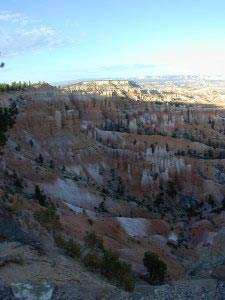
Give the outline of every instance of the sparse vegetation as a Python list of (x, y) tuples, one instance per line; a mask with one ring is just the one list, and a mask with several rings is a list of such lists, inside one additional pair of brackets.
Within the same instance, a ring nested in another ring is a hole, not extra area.
[(89, 225), (93, 226), (93, 220), (92, 219), (88, 219), (88, 221)]
[(101, 257), (98, 253), (94, 252), (92, 253), (88, 253), (88, 254), (84, 256), (83, 261), (86, 267), (87, 267), (94, 271), (96, 270), (100, 270), (101, 268)]
[(81, 251), (80, 246), (72, 239), (68, 239), (70, 240), (66, 241), (64, 246), (65, 252), (66, 254), (73, 258), (79, 258), (81, 255)]
[(84, 256), (83, 261), (86, 266), (92, 270), (97, 270), (105, 277), (112, 282), (118, 286), (124, 288), (125, 290), (132, 291), (134, 287), (134, 279), (132, 275), (131, 268), (130, 264), (127, 263), (120, 260), (118, 254), (110, 250), (106, 250), (103, 245), (103, 241), (99, 238), (98, 238), (94, 232), (89, 232), (85, 238), (85, 245), (89, 248), (89, 252)]
[(37, 184), (35, 187), (35, 197), (38, 201), (40, 205), (46, 207), (47, 203), (46, 198), (47, 198), (45, 194), (41, 191), (39, 186)]
[(18, 176), (16, 172), (14, 171), (13, 175), (14, 181), (14, 185), (18, 188), (23, 188), (22, 182), (20, 178)]
[(55, 234), (54, 237), (54, 241), (56, 245), (60, 248), (64, 248), (66, 244), (66, 242), (64, 238), (59, 234)]
[(43, 156), (41, 155), (43, 154), (39, 154), (37, 158), (35, 160), (38, 164), (42, 164), (44, 160)]
[(18, 110), (14, 101), (10, 106), (9, 108), (1, 108), (0, 106), (0, 147), (5, 145), (7, 140), (7, 138), (6, 133), (9, 128), (12, 128), (15, 123), (16, 115), (18, 114)]
[(48, 230), (50, 231), (51, 236), (53, 236), (53, 232), (61, 226), (60, 222), (60, 218), (55, 208), (53, 207), (47, 207), (47, 208), (41, 211), (36, 213), (36, 217), (39, 222)]
[(99, 205), (97, 209), (99, 211), (97, 212), (103, 213), (107, 213), (108, 211), (106, 207), (105, 208), (105, 203), (103, 200)]
[(110, 250), (106, 250), (104, 249), (103, 253), (96, 253), (98, 252), (88, 253), (83, 259), (83, 261), (86, 267), (87, 267), (94, 271), (98, 271), (106, 278), (113, 283), (119, 287), (123, 288), (128, 291), (133, 291), (135, 283), (134, 279), (132, 275), (131, 268), (130, 264), (120, 260), (118, 254)]
[(143, 261), (144, 264), (147, 269), (148, 273), (148, 282), (152, 284), (164, 282), (167, 269), (167, 266), (159, 257), (156, 253), (148, 251), (149, 252), (146, 252), (144, 256)]
[(125, 262), (120, 260), (118, 254), (110, 250), (104, 250), (104, 252), (101, 264), (101, 268), (100, 270), (102, 275), (120, 287), (124, 288), (125, 290), (132, 291), (134, 288), (135, 283), (131, 271), (131, 265)]
[(177, 191), (175, 183), (171, 181), (168, 181), (167, 190), (167, 194), (171, 197), (175, 197), (177, 195)]
[(57, 246), (62, 249), (63, 249), (65, 254), (75, 259), (76, 258), (80, 258), (81, 256), (81, 249), (80, 245), (73, 240), (74, 239), (65, 240), (61, 235), (56, 233), (55, 235), (54, 233), (54, 241)]
[(93, 248), (98, 249), (99, 249), (103, 250), (104, 248), (103, 244), (103, 240), (97, 237), (96, 233), (92, 231), (90, 232), (86, 235), (84, 239), (85, 243), (85, 244), (88, 248), (95, 249)]

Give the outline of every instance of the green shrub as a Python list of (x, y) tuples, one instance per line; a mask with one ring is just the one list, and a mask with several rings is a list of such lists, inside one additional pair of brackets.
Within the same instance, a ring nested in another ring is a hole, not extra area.
[(61, 224), (60, 223), (60, 218), (55, 209), (56, 208), (51, 207), (49, 207), (37, 213), (36, 216), (39, 222), (49, 230), (50, 230), (51, 234), (52, 235), (53, 235), (53, 231), (59, 228), (60, 228)]
[(85, 245), (89, 248), (93, 249), (95, 248), (103, 250), (104, 248), (102, 239), (98, 238), (95, 233), (95, 232), (91, 231), (93, 232), (89, 232), (84, 239), (85, 243)]
[(105, 202), (104, 201), (100, 201), (102, 202), (100, 203), (98, 208), (98, 212), (103, 213), (108, 213), (108, 211), (106, 207), (105, 206)]
[(171, 181), (168, 181), (167, 191), (166, 191), (169, 196), (171, 197), (175, 197), (177, 195), (177, 191), (175, 183)]
[(35, 160), (38, 164), (42, 164), (44, 160), (42, 154), (39, 154), (37, 158)]
[(15, 170), (13, 174), (14, 181), (14, 185), (19, 188), (23, 188), (23, 187), (22, 183), (20, 179), (16, 173)]
[(47, 208), (51, 208), (55, 209), (55, 206), (51, 199), (47, 197), (44, 193), (37, 184), (35, 187), (35, 193), (34, 195), (40, 205)]
[(134, 288), (134, 283), (135, 285), (134, 279), (132, 275), (131, 269), (131, 265), (119, 259), (119, 255), (111, 250), (107, 250), (104, 248), (103, 241), (96, 236), (95, 232), (89, 232), (85, 238), (84, 237), (85, 245), (91, 250), (83, 259), (84, 264), (88, 267), (93, 270), (97, 270), (106, 278), (113, 283), (119, 287), (123, 288), (128, 291), (132, 291)]
[(105, 250), (103, 256), (101, 266), (101, 274), (111, 281), (115, 283), (118, 286), (125, 289), (125, 290), (132, 291), (134, 288), (135, 283), (131, 271), (131, 265), (127, 263), (120, 260), (119, 261), (119, 256), (117, 253), (113, 252), (110, 250)]
[(59, 234), (55, 234), (54, 237), (54, 241), (57, 246), (63, 249), (64, 249), (65, 253), (66, 254), (71, 257), (74, 258), (79, 258), (81, 255), (81, 250), (79, 244), (78, 244), (72, 239), (67, 240), (67, 241)]
[(36, 185), (35, 188), (35, 197), (38, 201), (41, 206), (46, 206), (46, 195), (44, 195), (44, 194), (40, 189), (38, 185)]
[(134, 288), (135, 283), (131, 271), (131, 266), (127, 263), (120, 260), (118, 254), (109, 250), (104, 250), (103, 253), (99, 253), (95, 252), (87, 254), (83, 259), (85, 266), (93, 270), (97, 270), (100, 271), (101, 275), (103, 276), (113, 283), (119, 287), (123, 288), (128, 291), (132, 291)]
[(79, 258), (81, 255), (81, 251), (80, 247), (74, 240), (70, 239), (67, 241), (66, 242), (64, 248), (65, 249), (65, 253), (71, 257), (74, 258)]
[(89, 219), (88, 220), (89, 225), (93, 226), (91, 225), (93, 225), (93, 220)]
[(54, 234), (54, 241), (57, 246), (61, 248), (64, 248), (66, 244), (66, 242), (60, 234), (56, 234), (55, 236)]
[(148, 283), (159, 283), (164, 281), (167, 269), (167, 265), (162, 261), (156, 253), (148, 251), (148, 252), (145, 253), (143, 260), (143, 262), (148, 271), (149, 275), (148, 281), (150, 282)]
[(87, 254), (83, 259), (83, 263), (84, 261), (85, 266), (96, 270), (96, 269), (100, 270), (101, 268), (102, 261), (100, 255), (96, 253), (91, 253)]

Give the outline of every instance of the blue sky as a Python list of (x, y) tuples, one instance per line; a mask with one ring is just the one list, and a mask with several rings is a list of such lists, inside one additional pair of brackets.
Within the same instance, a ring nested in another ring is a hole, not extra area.
[(2, 2), (0, 8), (0, 51), (7, 66), (0, 71), (0, 81), (26, 80), (37, 81), (42, 80), (50, 82), (88, 78), (142, 77), (148, 75), (181, 74), (218, 74), (225, 75), (225, 0), (157, 0), (85, 0), (81, 1), (73, 0), (40, 0), (36, 1), (26, 0), (7, 0)]

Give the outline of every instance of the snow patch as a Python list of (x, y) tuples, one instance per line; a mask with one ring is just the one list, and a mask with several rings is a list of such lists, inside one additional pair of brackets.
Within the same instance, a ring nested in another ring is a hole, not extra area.
[(168, 235), (170, 236), (167, 238), (171, 241), (173, 241), (177, 243), (179, 238), (178, 237), (176, 233), (172, 232)]
[(93, 206), (97, 206), (100, 204), (101, 200), (94, 194), (87, 191), (87, 189), (83, 189), (76, 184), (73, 180), (69, 179), (65, 179), (65, 180), (59, 178), (53, 183), (41, 184), (42, 189), (49, 195), (65, 202), (76, 206), (80, 206), (86, 208), (93, 208)]
[(96, 213), (92, 211), (84, 209), (80, 207), (64, 202), (66, 206), (67, 205), (75, 214), (83, 214), (84, 212), (91, 218), (97, 219), (96, 218)]
[(100, 165), (96, 164), (95, 165), (89, 164), (87, 168), (88, 172), (92, 178), (94, 180), (99, 184), (103, 185), (103, 179), (101, 175), (99, 173), (99, 166)]
[(82, 166), (78, 165), (74, 165), (72, 166), (67, 166), (66, 168), (70, 171), (74, 173), (78, 176), (84, 176), (84, 172), (83, 171)]
[(116, 217), (117, 220), (122, 227), (127, 233), (129, 235), (135, 237), (133, 236), (145, 237), (149, 235), (149, 231), (150, 221), (146, 219), (142, 218), (132, 218), (120, 217)]
[(83, 214), (84, 210), (84, 209), (74, 205), (64, 202), (75, 214)]

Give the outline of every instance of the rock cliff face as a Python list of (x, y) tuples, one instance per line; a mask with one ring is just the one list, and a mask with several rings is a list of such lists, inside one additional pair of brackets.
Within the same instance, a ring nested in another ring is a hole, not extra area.
[[(225, 225), (218, 221), (224, 212), (225, 180), (225, 120), (223, 107), (215, 94), (193, 93), (180, 89), (174, 93), (148, 89), (133, 82), (123, 81), (98, 81), (94, 82), (84, 82), (65, 88), (58, 89), (45, 84), (31, 87), (23, 92), (0, 93), (0, 105), (7, 107), (12, 101), (16, 101), (19, 111), (15, 126), (8, 131), (9, 137), (0, 160), (1, 173), (0, 184), (0, 194), (7, 198), (9, 193), (22, 200), (23, 205), (39, 209), (32, 202), (36, 184), (55, 203), (62, 225), (61, 234), (82, 241), (87, 231), (94, 230), (102, 237), (105, 246), (117, 250), (124, 259), (132, 263), (132, 267), (136, 275), (145, 274), (142, 259), (145, 251), (150, 250), (158, 253), (167, 264), (169, 280), (179, 279), (185, 275), (204, 247), (210, 251), (215, 248), (216, 238)], [(15, 175), (22, 183), (22, 188), (14, 187)], [(18, 280), (11, 275), (10, 280)], [(88, 220), (92, 220), (93, 226), (89, 224)]]

